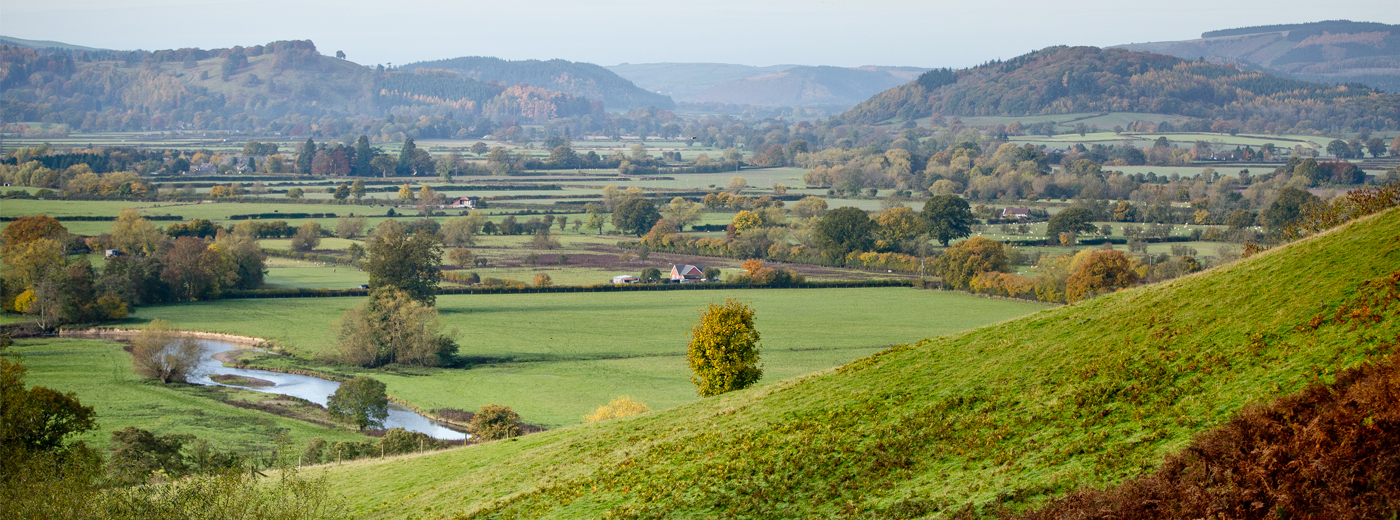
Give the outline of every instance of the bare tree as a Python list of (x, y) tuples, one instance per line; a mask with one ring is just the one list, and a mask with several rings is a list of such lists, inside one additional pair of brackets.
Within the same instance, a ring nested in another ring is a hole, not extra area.
[(133, 368), (138, 375), (149, 378), (158, 379), (163, 383), (174, 381), (184, 382), (196, 373), (200, 360), (206, 349), (202, 344), (193, 338), (183, 337), (171, 328), (170, 323), (163, 320), (154, 320), (144, 328), (132, 344), (132, 358)]

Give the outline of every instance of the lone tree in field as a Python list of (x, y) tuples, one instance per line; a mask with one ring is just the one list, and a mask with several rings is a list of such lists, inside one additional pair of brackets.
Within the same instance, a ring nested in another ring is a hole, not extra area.
[(520, 417), (510, 407), (493, 404), (486, 404), (473, 417), (468, 428), (469, 433), (480, 440), (488, 441), (520, 436), (522, 432), (520, 425)]
[(195, 373), (205, 349), (202, 344), (191, 338), (178, 336), (171, 328), (169, 322), (162, 320), (152, 320), (140, 333), (132, 344), (132, 357), (133, 369), (138, 375), (153, 379), (159, 379), (163, 384), (172, 381), (184, 382)]
[(387, 287), (373, 290), (368, 298), (359, 306), (348, 310), (343, 314), (334, 331), (338, 356), (341, 361), (365, 367), (376, 367), (392, 363), (422, 366), (450, 365), (454, 360), (458, 347), (451, 337), (458, 335), (456, 330), (444, 333), (437, 310), (432, 306), (411, 298), (406, 292)]
[(361, 431), (370, 426), (380, 426), (387, 417), (388, 401), (385, 383), (365, 376), (359, 376), (343, 384), (328, 398), (327, 407), (330, 416), (334, 419), (356, 425)]
[(959, 196), (953, 195), (943, 195), (930, 198), (925, 204), (919, 216), (927, 222), (930, 234), (946, 248), (951, 240), (969, 236), (974, 219), (969, 204)]
[(759, 363), (760, 335), (754, 326), (754, 309), (734, 299), (728, 299), (723, 306), (710, 304), (692, 330), (692, 338), (688, 346), (687, 358), (694, 375), (690, 379), (697, 387), (697, 393), (703, 398), (745, 388), (755, 383), (762, 377), (763, 371)]

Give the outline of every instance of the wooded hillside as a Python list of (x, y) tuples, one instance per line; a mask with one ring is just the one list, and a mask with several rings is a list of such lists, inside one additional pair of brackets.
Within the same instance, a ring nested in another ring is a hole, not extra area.
[(1307, 82), (1159, 54), (1113, 49), (1058, 46), (1037, 51), (1005, 61), (997, 61), (959, 71), (933, 70), (916, 80), (865, 101), (842, 116), (847, 123), (872, 123), (892, 119), (907, 119), (938, 114), (946, 116), (1019, 116), (1098, 112), (1138, 112), (1182, 115), (1199, 118), (1235, 121), (1240, 129), (1253, 124), (1263, 132), (1328, 130), (1334, 128), (1349, 131), (1400, 128), (1400, 96), (1384, 95), (1367, 88)]

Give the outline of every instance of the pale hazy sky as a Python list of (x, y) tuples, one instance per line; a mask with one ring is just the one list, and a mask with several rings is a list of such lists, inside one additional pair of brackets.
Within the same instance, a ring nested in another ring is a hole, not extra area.
[(214, 48), (311, 38), (325, 55), (343, 49), (351, 60), (362, 64), (399, 63), (473, 55), (495, 56), (510, 59), (564, 59), (602, 64), (665, 62), (712, 62), (754, 64), (856, 65), (968, 66), (994, 59), (1005, 59), (1051, 45), (1106, 45), (1196, 38), (1203, 31), (1244, 26), (1340, 19), (1400, 24), (1400, 8), (1394, 0), (1175, 0), (1141, 1), (1037, 0), (967, 1), (829, 0), (595, 1), (534, 0), (493, 2), (429, 0), (381, 1), (157, 0), (4, 0), (0, 5), (0, 35), (117, 49)]

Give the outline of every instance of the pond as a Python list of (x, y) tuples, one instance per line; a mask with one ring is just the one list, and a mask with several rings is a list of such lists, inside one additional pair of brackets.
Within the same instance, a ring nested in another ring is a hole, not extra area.
[[(189, 382), (207, 385), (226, 386), (276, 394), (283, 394), (303, 399), (325, 406), (329, 397), (338, 389), (341, 383), (310, 376), (224, 366), (222, 362), (213, 357), (218, 354), (240, 348), (231, 343), (208, 340), (198, 340), (205, 348), (197, 375)], [(466, 434), (448, 428), (444, 424), (430, 419), (404, 407), (391, 403), (384, 424), (385, 429), (398, 427), (426, 434), (434, 438), (448, 440), (462, 440), (466, 438)], [(273, 385), (256, 387), (221, 384), (209, 377), (213, 375), (232, 375), (269, 381)]]

